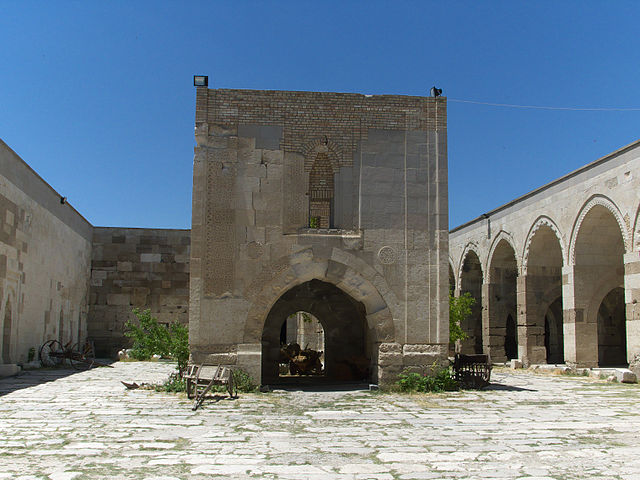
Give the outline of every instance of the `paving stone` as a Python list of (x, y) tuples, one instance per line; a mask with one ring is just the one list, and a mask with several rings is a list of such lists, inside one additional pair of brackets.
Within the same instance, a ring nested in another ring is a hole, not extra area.
[(192, 402), (183, 396), (146, 390), (126, 391), (119, 381), (158, 382), (167, 377), (174, 366), (155, 362), (123, 362), (110, 369), (97, 369), (79, 373), (50, 370), (29, 371), (19, 377), (0, 380), (0, 478), (34, 478), (48, 480), (138, 478), (151, 480), (230, 479), (260, 478), (301, 480), (426, 479), (486, 480), (491, 479), (640, 479), (640, 386), (608, 383), (590, 378), (557, 376), (520, 371), (494, 371), (495, 389), (427, 395), (399, 395), (364, 391), (290, 392), (242, 395), (235, 401), (206, 402), (196, 413), (191, 410)]

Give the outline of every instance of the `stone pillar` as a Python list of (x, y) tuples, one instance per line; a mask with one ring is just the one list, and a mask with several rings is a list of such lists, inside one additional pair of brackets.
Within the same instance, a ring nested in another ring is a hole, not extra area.
[(640, 256), (640, 252), (636, 251), (624, 255), (624, 267), (625, 271), (624, 280), (625, 293), (626, 315), (626, 332), (627, 354), (627, 361), (630, 363), (636, 355), (640, 355)]
[(500, 289), (500, 285), (493, 283), (483, 283), (482, 288), (482, 299), (483, 347), (483, 352), (490, 355), (493, 362), (503, 362), (507, 361), (504, 345), (506, 333), (506, 329), (502, 322), (495, 321), (500, 317), (502, 310), (495, 298), (498, 294)]
[(584, 290), (592, 289), (580, 288), (583, 281), (576, 272), (576, 266), (567, 266), (562, 269), (563, 298), (564, 350), (565, 362), (569, 365), (584, 367), (596, 367), (598, 363), (597, 332), (597, 322), (588, 322), (585, 313), (586, 300)]
[(544, 342), (544, 313), (540, 312), (539, 307), (539, 299), (537, 298), (535, 286), (535, 277), (526, 276), (519, 276), (517, 282), (517, 308), (518, 324), (517, 328), (518, 338), (518, 357), (526, 367), (533, 364), (539, 364), (546, 363), (546, 350)]

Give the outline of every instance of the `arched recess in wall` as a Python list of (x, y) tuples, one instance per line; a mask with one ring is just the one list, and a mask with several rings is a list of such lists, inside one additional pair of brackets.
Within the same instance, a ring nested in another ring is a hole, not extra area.
[(529, 232), (525, 246), (522, 269), (525, 276), (525, 306), (527, 330), (529, 334), (529, 344), (540, 351), (539, 355), (532, 359), (535, 363), (546, 361), (551, 364), (564, 363), (564, 345), (562, 295), (562, 269), (565, 257), (565, 249), (562, 240), (562, 236), (556, 224), (549, 217), (543, 216), (537, 219)]
[(11, 345), (13, 324), (12, 309), (11, 303), (8, 298), (5, 305), (5, 310), (4, 315), (2, 333), (2, 359), (3, 363), (7, 364), (11, 363), (12, 356), (11, 353)]
[(322, 152), (318, 152), (312, 165), (309, 177), (309, 225), (313, 228), (331, 228), (333, 225), (334, 181), (334, 171), (327, 153)]
[(510, 236), (504, 232), (500, 232), (494, 241), (488, 261), (487, 309), (489, 338), (485, 342), (489, 347), (489, 352), (493, 361), (502, 362), (517, 357), (518, 346), (516, 322), (518, 317), (517, 313), (517, 288), (518, 264), (515, 251)]
[(624, 264), (623, 257), (629, 237), (619, 210), (611, 200), (601, 196), (597, 196), (588, 201), (583, 208), (575, 224), (570, 251), (574, 273), (574, 302), (576, 318), (582, 321), (576, 321), (576, 341), (577, 363), (596, 364), (600, 366), (625, 365), (627, 361), (626, 346), (626, 321), (623, 291), (624, 285)]
[(467, 319), (462, 322), (461, 327), (468, 337), (467, 339), (461, 342), (461, 353), (466, 354), (478, 354), (483, 352), (482, 306), (482, 294), (483, 272), (480, 260), (476, 252), (467, 246), (462, 260), (459, 277), (460, 281), (460, 295), (468, 293), (474, 298), (475, 302), (472, 308), (472, 313)]
[(339, 172), (342, 154), (338, 145), (323, 136), (305, 145), (302, 152), (305, 158), (305, 169), (309, 174), (308, 194), (309, 198), (309, 226), (313, 228), (330, 228), (334, 226), (335, 174)]

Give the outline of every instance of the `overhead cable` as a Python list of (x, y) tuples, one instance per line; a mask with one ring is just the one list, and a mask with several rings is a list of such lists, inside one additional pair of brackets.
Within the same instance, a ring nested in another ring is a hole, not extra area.
[(622, 107), (563, 107), (547, 106), (525, 105), (510, 104), (487, 102), (483, 102), (463, 99), (447, 98), (448, 102), (454, 102), (501, 107), (514, 108), (529, 109), (552, 110), (577, 111), (640, 111), (640, 107), (628, 107), (630, 108)]

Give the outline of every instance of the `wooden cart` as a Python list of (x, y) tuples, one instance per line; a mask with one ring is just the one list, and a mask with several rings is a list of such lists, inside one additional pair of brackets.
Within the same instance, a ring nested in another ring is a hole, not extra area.
[(192, 364), (187, 367), (187, 372), (184, 377), (186, 382), (187, 395), (189, 399), (195, 398), (193, 410), (197, 410), (204, 400), (205, 397), (215, 384), (225, 386), (230, 398), (237, 398), (237, 392), (231, 366), (203, 364)]
[(490, 356), (483, 354), (470, 355), (456, 354), (454, 360), (453, 367), (455, 380), (458, 381), (461, 387), (466, 388), (478, 389), (487, 386), (490, 381), (490, 377), (492, 366)]

